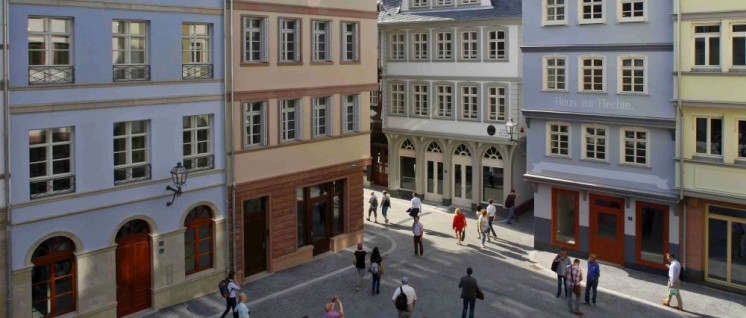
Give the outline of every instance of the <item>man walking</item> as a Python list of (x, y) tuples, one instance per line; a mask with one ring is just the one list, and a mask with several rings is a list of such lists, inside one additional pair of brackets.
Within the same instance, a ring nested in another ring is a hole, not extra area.
[(678, 304), (675, 308), (683, 311), (683, 305), (682, 300), (680, 294), (680, 278), (681, 266), (678, 260), (675, 259), (675, 255), (671, 253), (666, 253), (666, 258), (670, 263), (666, 265), (669, 269), (668, 274), (669, 278), (667, 286), (668, 293), (666, 299), (661, 303), (665, 306), (669, 306), (672, 296), (676, 296)]
[(358, 243), (356, 252), (354, 252), (353, 259), (353, 263), (357, 270), (358, 274), (360, 278), (359, 283), (356, 287), (356, 291), (360, 291), (362, 289), (366, 272), (366, 264), (365, 260), (367, 252), (363, 250), (363, 243)]
[(389, 222), (387, 215), (388, 210), (390, 207), (391, 203), (390, 198), (386, 190), (385, 189), (382, 193), (381, 203), (382, 215), (385, 219), (385, 223), (388, 224)]
[(488, 214), (488, 218), (489, 230), (487, 234), (488, 236), (491, 232), (495, 239), (497, 238), (496, 233), (493, 227), (493, 222), (496, 216), (496, 208), (494, 204), (492, 203), (495, 202), (491, 199), (489, 199), (487, 208), (486, 209)]
[(367, 221), (370, 221), (370, 218), (371, 212), (374, 216), (374, 222), (377, 223), (377, 214), (378, 200), (375, 194), (375, 192), (371, 192), (369, 200), (369, 207)]
[(569, 309), (570, 313), (573, 313), (579, 316), (584, 314), (579, 311), (580, 299), (580, 293), (581, 283), (583, 279), (582, 270), (580, 267), (580, 259), (575, 259), (572, 265), (568, 265), (564, 270), (567, 281), (568, 289), (571, 291), (567, 299)]
[(571, 264), (570, 260), (567, 256), (567, 252), (565, 248), (561, 248), (560, 252), (553, 261), (552, 268), (557, 274), (558, 284), (556, 297), (559, 298), (562, 293), (562, 287), (564, 282), (564, 287), (565, 297), (568, 297), (568, 288), (566, 278), (564, 273), (564, 269)]
[[(585, 292), (585, 299), (584, 303), (587, 305), (591, 305), (595, 306), (596, 304), (598, 281), (600, 274), (600, 267), (596, 259), (596, 254), (590, 254), (588, 261), (588, 267), (587, 282)], [(588, 302), (591, 300), (590, 296), (591, 290), (593, 295), (592, 297), (592, 303)]]
[(507, 224), (512, 224), (511, 220), (515, 217), (514, 212), (515, 214), (515, 201), (518, 195), (513, 188), (505, 201), (504, 206), (509, 209), (508, 217), (506, 221)]
[(417, 256), (418, 254), (418, 246), (419, 248), (419, 256), (423, 258), (424, 250), (422, 239), (424, 232), (424, 226), (419, 221), (419, 216), (414, 216), (414, 222), (412, 228), (413, 233), (414, 237), (414, 255)]
[[(396, 288), (394, 293), (392, 299), (398, 311), (398, 318), (409, 318), (413, 317), (413, 313), (415, 305), (417, 299), (415, 290), (408, 283), (408, 277), (404, 276), (401, 280), (402, 284), (399, 288)], [(406, 306), (399, 306), (397, 299), (402, 292), (406, 298)]]
[(412, 193), (413, 197), (410, 202), (410, 207), (408, 211), (410, 215), (410, 216), (414, 217), (418, 216), (421, 210), (421, 201), (416, 192)]
[(469, 307), (469, 317), (473, 318), (477, 292), (479, 289), (476, 279), (471, 276), (473, 272), (472, 268), (468, 266), (467, 271), (467, 275), (462, 277), (459, 283), (458, 287), (462, 289), (461, 292), (461, 297), (463, 300), (462, 318), (466, 318), (467, 312), (467, 307)]

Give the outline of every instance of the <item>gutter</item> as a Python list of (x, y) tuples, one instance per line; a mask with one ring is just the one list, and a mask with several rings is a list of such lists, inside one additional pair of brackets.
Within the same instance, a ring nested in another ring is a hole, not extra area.
[[(684, 199), (684, 191), (683, 146), (683, 116), (681, 90), (682, 86), (681, 81), (682, 77), (681, 48), (681, 0), (676, 0), (676, 10), (677, 20), (675, 45), (674, 49), (676, 58), (677, 94), (676, 99), (677, 100), (676, 119), (678, 131), (678, 140), (677, 144), (679, 165), (678, 164), (679, 182), (679, 192), (678, 197), (680, 201)], [(686, 233), (687, 225), (687, 206), (685, 200), (682, 203), (682, 230), (680, 235), (682, 239), (681, 249), (680, 253), (684, 269), (686, 267), (686, 262), (687, 258), (686, 253), (687, 237)]]
[(3, 0), (2, 4), (3, 6), (3, 14), (2, 32), (4, 40), (2, 51), (3, 51), (3, 107), (3, 138), (4, 144), (3, 148), (4, 170), (5, 175), (4, 182), (5, 189), (4, 190), (6, 208), (6, 226), (5, 230), (6, 238), (6, 255), (4, 255), (6, 262), (6, 271), (7, 313), (7, 317), (13, 317), (12, 267), (12, 237), (11, 233), (12, 223), (12, 208), (10, 196), (11, 190), (10, 155), (9, 156), (10, 145), (9, 130), (10, 121), (9, 98), (9, 56), (8, 52), (9, 38), (8, 20), (9, 16), (8, 0)]
[[(233, 131), (234, 103), (235, 98), (234, 91), (234, 75), (233, 42), (234, 34), (233, 19), (234, 1), (230, 0), (229, 19), (229, 38), (226, 42), (229, 49), (227, 56), (230, 64), (230, 95), (228, 109), (229, 107), (229, 115), (228, 119), (229, 125), (228, 137), (229, 141), (229, 154), (230, 167), (229, 171), (230, 178), (231, 196), (232, 228), (235, 230), (236, 226), (236, 220), (235, 177), (235, 152)], [(236, 253), (237, 249), (236, 244), (236, 236), (234, 230), (231, 236), (232, 242), (232, 264), (231, 268), (235, 273), (236, 269), (237, 259)], [(226, 236), (230, 235), (230, 227), (226, 234)], [(223, 63), (227, 65), (229, 63)]]

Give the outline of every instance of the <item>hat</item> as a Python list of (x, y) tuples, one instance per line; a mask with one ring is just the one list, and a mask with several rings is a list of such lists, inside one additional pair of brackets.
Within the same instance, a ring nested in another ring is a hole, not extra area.
[(403, 284), (407, 284), (408, 282), (408, 278), (407, 276), (403, 276), (401, 280), (401, 281)]

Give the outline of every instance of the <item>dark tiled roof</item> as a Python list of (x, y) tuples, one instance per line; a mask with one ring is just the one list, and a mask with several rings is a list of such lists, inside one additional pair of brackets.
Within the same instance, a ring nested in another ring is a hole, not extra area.
[(383, 7), (380, 12), (378, 20), (379, 24), (419, 23), (424, 22), (431, 22), (457, 20), (477, 20), (495, 18), (520, 18), (522, 13), (521, 0), (491, 0), (493, 8), (489, 9), (455, 10), (440, 9), (427, 12), (410, 11), (406, 13), (399, 13), (399, 9), (401, 0), (383, 0)]

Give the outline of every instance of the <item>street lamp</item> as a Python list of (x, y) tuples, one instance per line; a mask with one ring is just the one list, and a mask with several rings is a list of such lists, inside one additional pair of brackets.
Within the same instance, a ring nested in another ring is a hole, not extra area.
[(182, 194), (182, 190), (181, 188), (185, 183), (187, 179), (188, 175), (188, 170), (183, 166), (181, 162), (178, 162), (176, 166), (170, 171), (172, 178), (172, 180), (174, 187), (170, 186), (170, 185), (165, 188), (168, 190), (174, 192), (171, 201), (167, 202), (167, 206), (171, 206), (176, 198)]
[(516, 141), (514, 138), (515, 131), (516, 125), (513, 121), (513, 119), (509, 119), (511, 120), (505, 124), (507, 132), (508, 132), (510, 139), (511, 142), (515, 142)]

